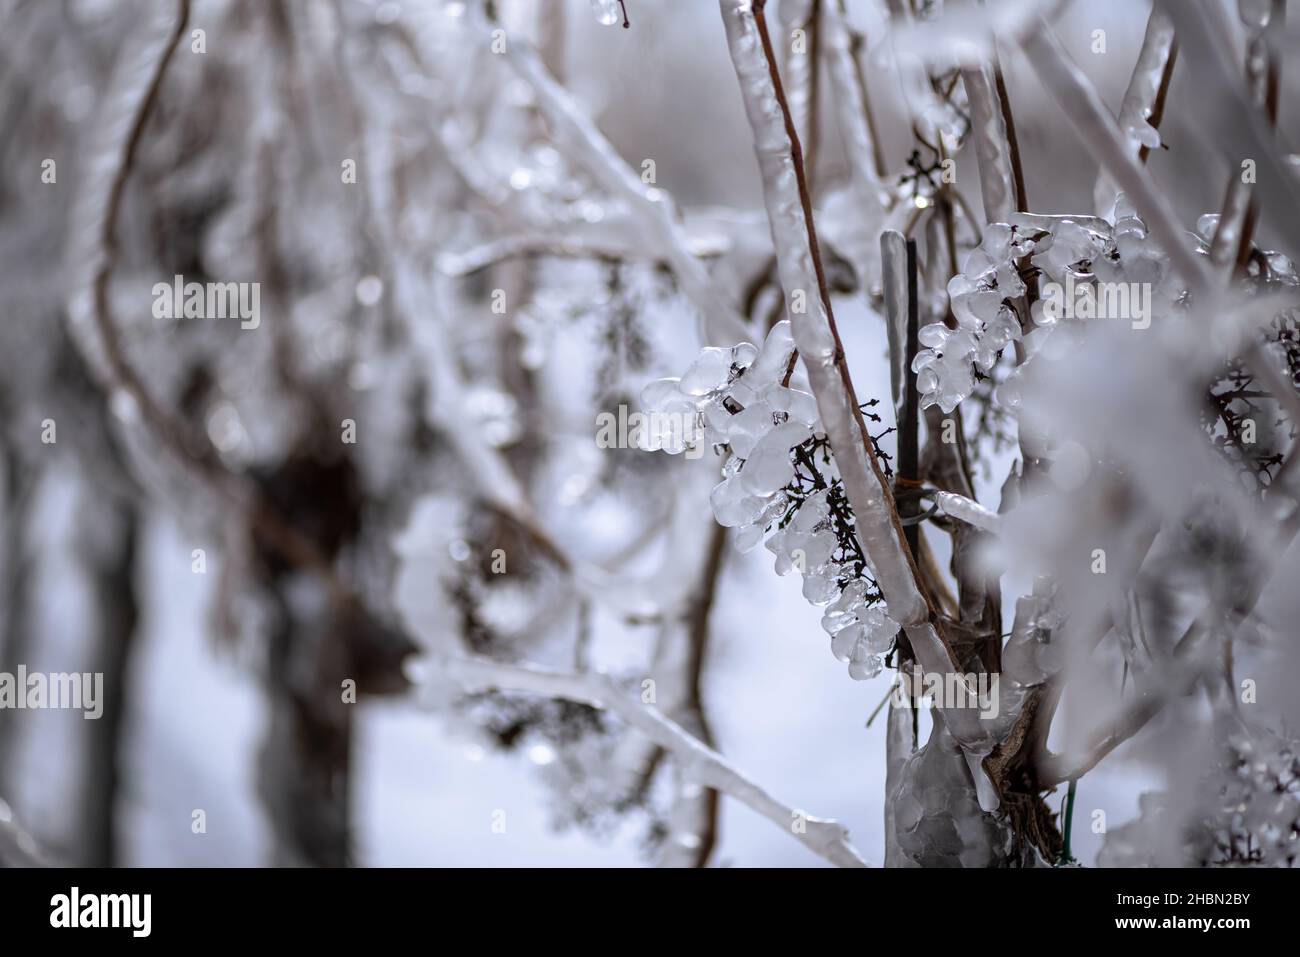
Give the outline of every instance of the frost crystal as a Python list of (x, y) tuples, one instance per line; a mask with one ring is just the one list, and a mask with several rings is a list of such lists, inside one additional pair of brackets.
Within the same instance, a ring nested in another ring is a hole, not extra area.
[(608, 26), (617, 25), (620, 21), (620, 17), (617, 0), (592, 0), (592, 8), (597, 20), (601, 25)]

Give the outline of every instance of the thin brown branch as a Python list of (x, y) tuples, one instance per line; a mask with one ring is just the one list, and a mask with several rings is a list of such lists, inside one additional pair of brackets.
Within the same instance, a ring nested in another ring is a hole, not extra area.
[(1010, 164), (1012, 172), (1015, 195), (1016, 210), (1022, 212), (1029, 211), (1023, 168), (1013, 113), (997, 47), (994, 42), (992, 60), (994, 84), (1005, 129)]
[[(1151, 127), (1158, 129), (1163, 119), (1164, 110), (1177, 58), (1178, 48), (1176, 34), (1170, 41), (1168, 56), (1165, 62), (1155, 97), (1151, 104), (1147, 121)], [(1146, 163), (1150, 150), (1147, 146), (1142, 146), (1138, 153), (1139, 162)]]

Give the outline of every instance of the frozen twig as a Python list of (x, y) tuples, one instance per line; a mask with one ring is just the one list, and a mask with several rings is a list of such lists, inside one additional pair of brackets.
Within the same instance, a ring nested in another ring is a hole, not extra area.
[(1006, 133), (1007, 146), (1015, 192), (1015, 209), (1027, 212), (1029, 206), (1015, 121), (996, 42), (991, 50), (994, 84)]
[[(1177, 46), (1172, 22), (1157, 10), (1149, 15), (1142, 45), (1119, 111), (1118, 126), (1122, 135), (1127, 138), (1127, 151), (1142, 163), (1150, 150), (1133, 135), (1146, 126), (1158, 128), (1163, 112), (1163, 106), (1176, 60)], [(1094, 202), (1099, 212), (1105, 212), (1114, 201), (1116, 189), (1103, 168), (1099, 174), (1094, 192)]]
[[(755, 14), (747, 0), (722, 0), (722, 11), (732, 55), (753, 134), (781, 282), (796, 344), (804, 361), (823, 421), (863, 538), (894, 618), (903, 623), (927, 620), (928, 610), (903, 547), (903, 538), (891, 496), (870, 453), (867, 433), (849, 377), (815, 250), (816, 233), (802, 191), (801, 156), (756, 25)], [(790, 300), (805, 298), (807, 310), (791, 309)]]
[[(1080, 778), (1121, 745), (1139, 733), (1173, 698), (1190, 693), (1198, 680), (1218, 666), (1218, 648), (1205, 643), (1213, 627), (1204, 616), (1193, 623), (1177, 644), (1175, 654), (1150, 687), (1144, 689), (1137, 698), (1127, 702), (1097, 726), (1109, 729), (1099, 735), (1083, 756), (1054, 755), (1041, 762), (1039, 780), (1044, 787)], [(1253, 606), (1258, 594), (1250, 597), (1249, 605)]]
[[(380, 144), (380, 149), (366, 161), (376, 171), (365, 179), (367, 186), (364, 214), (369, 221), (367, 229), (382, 240), (376, 252), (393, 291), (392, 299), (396, 313), (409, 328), (412, 340), (424, 355), (436, 398), (428, 412), (475, 479), (481, 499), (490, 509), (514, 523), (561, 571), (574, 572), (576, 563), (543, 526), (522, 485), (503, 453), (486, 441), (481, 430), (466, 426), (475, 419), (465, 405), (468, 388), (453, 356), (438, 333), (446, 332), (437, 279), (414, 265), (409, 244), (401, 241), (395, 218), (381, 214), (389, 206), (387, 194), (398, 177), (395, 159), (381, 147), (388, 139), (387, 131), (378, 127), (385, 115), (380, 105), (363, 98), (364, 85), (357, 85), (356, 114), (358, 142)], [(531, 235), (440, 260), (438, 266), (448, 275), (470, 274), (498, 260), (533, 248), (532, 243), (552, 243), (556, 240)], [(416, 318), (426, 313), (429, 301), (435, 304), (432, 323), (418, 323)], [(337, 52), (341, 69), (351, 66), (346, 44)], [(336, 6), (340, 32), (345, 28), (340, 8)]]
[[(703, 744), (711, 748), (715, 746), (703, 694), (703, 673), (711, 631), (709, 623), (727, 551), (728, 534), (726, 527), (715, 525), (709, 534), (701, 580), (691, 603), (689, 618), (685, 628), (680, 628), (675, 621), (667, 626), (671, 631), (684, 631), (684, 659), (678, 663), (678, 708), (670, 716), (694, 732)], [(679, 780), (669, 820), (669, 836), (663, 858), (664, 866), (706, 866), (717, 840), (719, 792)]]
[(471, 694), (493, 690), (532, 693), (583, 703), (612, 712), (672, 755), (684, 771), (703, 785), (735, 798), (781, 828), (821, 857), (840, 867), (866, 867), (866, 862), (848, 840), (846, 829), (836, 821), (811, 817), (800, 810), (785, 805), (728, 763), (726, 759), (653, 707), (642, 703), (639, 689), (623, 688), (606, 673), (571, 674), (473, 656), (435, 658), (438, 671)]
[(788, 37), (794, 37), (794, 30), (801, 30), (806, 40), (805, 46), (797, 51), (794, 42), (785, 44), (785, 78), (793, 118), (802, 142), (806, 144), (807, 175), (811, 188), (814, 178), (820, 137), (819, 126), (820, 79), (823, 39), (822, 0), (785, 0), (778, 11), (782, 27)]
[(897, 419), (902, 417), (903, 391), (907, 383), (909, 372), (906, 349), (908, 302), (907, 246), (904, 237), (897, 230), (884, 230), (880, 237), (880, 250), (884, 312), (890, 361), (891, 395)]
[(982, 530), (996, 533), (1000, 530), (1001, 517), (972, 499), (955, 493), (941, 491), (936, 493), (936, 500), (940, 509), (944, 514), (957, 519)]
[[(1294, 509), (1278, 523), (1269, 543), (1274, 561), (1236, 599), (1226, 620), (1212, 604), (1194, 620), (1177, 643), (1164, 673), (1136, 699), (1121, 705), (1117, 712), (1103, 719), (1097, 726), (1108, 730), (1098, 735), (1084, 756), (1054, 755), (1042, 761), (1040, 778), (1045, 785), (1076, 779), (1094, 767), (1120, 745), (1137, 734), (1174, 698), (1191, 690), (1197, 681), (1217, 666), (1220, 643), (1230, 643), (1252, 615), (1265, 590), (1284, 564), (1286, 555), (1300, 527), (1300, 507)], [(1218, 643), (1209, 643), (1216, 635), (1221, 636)]]
[[(119, 84), (103, 121), (107, 161), (97, 169), (82, 199), (82, 219), (95, 227), (86, 232), (86, 240), (95, 242), (94, 253), (83, 259), (92, 267), (90, 311), (103, 355), (87, 355), (90, 366), (109, 382), (110, 393), (131, 404), (164, 447), (176, 454), (177, 458), (212, 481), (221, 481), (216, 452), (202, 435), (192, 435), (161, 406), (127, 358), (111, 314), (110, 285), (119, 252), (117, 228), (125, 190), (137, 158), (148, 120), (152, 115), (172, 59), (189, 20), (190, 0), (178, 0), (174, 14), (161, 13), (151, 25), (149, 38), (120, 69)], [(74, 310), (74, 323), (84, 310)]]
[[(1237, 168), (1232, 167), (1223, 207), (1211, 244), (1211, 260), (1217, 269), (1226, 267), (1229, 279), (1236, 266), (1244, 266), (1249, 256), (1253, 231), (1258, 214), (1258, 205), (1252, 199), (1251, 190)], [(1246, 81), (1252, 100), (1266, 112), (1270, 125), (1276, 124), (1279, 68), (1277, 54), (1267, 44), (1267, 29), (1259, 29), (1248, 40), (1245, 62)], [(1278, 28), (1285, 12), (1284, 0), (1273, 0), (1268, 28)]]
[(857, 208), (856, 216), (860, 223), (855, 233), (863, 237), (862, 250), (857, 250), (860, 261), (854, 264), (864, 273), (863, 286), (870, 286), (880, 272), (873, 248), (880, 222), (889, 201), (889, 195), (882, 185), (879, 169), (883, 164), (879, 142), (872, 126), (872, 115), (865, 85), (853, 52), (854, 45), (843, 11), (831, 2), (823, 11), (822, 22), (826, 32), (827, 67), (834, 95), (832, 99), (837, 125), (849, 159), (850, 182)]

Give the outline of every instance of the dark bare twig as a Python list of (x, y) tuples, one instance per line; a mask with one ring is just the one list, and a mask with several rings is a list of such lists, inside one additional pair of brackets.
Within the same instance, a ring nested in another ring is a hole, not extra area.
[(1009, 158), (1013, 176), (1017, 211), (1027, 212), (1029, 208), (1014, 118), (999, 55), (994, 43), (993, 50), (993, 67), (994, 83), (1006, 132)]
[[(919, 312), (917, 280), (917, 248), (915, 240), (909, 239), (906, 244), (907, 294), (907, 316), (904, 353), (905, 359), (905, 373), (902, 417), (899, 423), (898, 468), (895, 484), (896, 490), (905, 489), (911, 492), (919, 488), (919, 433), (920, 423), (916, 375), (912, 368), (918, 348)], [(916, 523), (905, 526), (905, 539), (914, 560), (919, 558), (920, 527)], [(899, 511), (901, 519), (912, 517), (920, 513), (919, 503), (913, 495), (909, 495), (907, 504), (900, 502)]]

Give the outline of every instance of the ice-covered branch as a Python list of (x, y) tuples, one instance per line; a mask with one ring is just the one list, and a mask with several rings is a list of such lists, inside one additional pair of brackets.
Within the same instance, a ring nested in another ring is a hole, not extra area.
[[(1203, 615), (1191, 625), (1175, 647), (1174, 653), (1151, 684), (1099, 722), (1098, 727), (1105, 729), (1083, 755), (1060, 754), (1049, 757), (1041, 763), (1040, 780), (1045, 786), (1079, 779), (1121, 745), (1135, 736), (1176, 697), (1190, 693), (1199, 679), (1220, 666), (1220, 643), (1211, 641), (1214, 628), (1208, 615)], [(1257, 595), (1249, 598), (1248, 604), (1252, 606)]]
[[(1133, 700), (1122, 703), (1115, 711), (1098, 722), (1097, 727), (1103, 729), (1083, 755), (1069, 754), (1054, 755), (1043, 761), (1040, 776), (1045, 785), (1079, 778), (1126, 741), (1135, 736), (1174, 698), (1188, 693), (1201, 677), (1219, 666), (1222, 647), (1230, 643), (1250, 618), (1268, 586), (1285, 566), (1286, 556), (1300, 528), (1300, 509), (1294, 508), (1276, 524), (1269, 542), (1273, 557), (1264, 574), (1256, 578), (1237, 596), (1226, 620), (1215, 603), (1207, 606), (1185, 631), (1158, 677)], [(1144, 539), (1127, 577), (1134, 578), (1154, 535)], [(1293, 389), (1288, 389), (1290, 396), (1283, 404), (1293, 416), (1300, 403)], [(1273, 389), (1287, 384), (1264, 377)], [(1286, 483), (1283, 494), (1294, 495), (1293, 483)]]
[(99, 140), (99, 161), (94, 165), (77, 203), (75, 235), (83, 246), (76, 250), (73, 261), (78, 294), (69, 313), (75, 340), (91, 368), (123, 407), (130, 406), (163, 446), (187, 466), (213, 478), (218, 472), (215, 452), (202, 433), (193, 436), (162, 407), (126, 355), (110, 306), (111, 280), (119, 253), (117, 229), (127, 183), (134, 169), (147, 123), (152, 115), (175, 52), (190, 17), (190, 0), (178, 0), (176, 6), (160, 12), (148, 26), (145, 41), (121, 63), (107, 96)]
[(576, 564), (544, 528), (523, 486), (505, 456), (486, 440), (481, 430), (472, 426), (474, 419), (466, 404), (469, 390), (453, 356), (445, 347), (447, 339), (444, 317), (446, 310), (436, 284), (415, 279), (418, 288), (413, 288), (411, 278), (419, 275), (397, 251), (394, 272), (394, 300), (409, 323), (420, 312), (418, 303), (433, 300), (436, 308), (434, 324), (424, 327), (412, 325), (413, 336), (426, 357), (436, 397), (431, 409), (431, 416), (457, 452), (469, 473), (474, 476), (481, 499), (498, 512), (513, 521), (563, 570), (572, 571)]
[[(753, 135), (780, 278), (795, 342), (803, 359), (822, 422), (842, 476), (860, 540), (872, 564), (891, 617), (903, 625), (920, 665), (932, 673), (959, 673), (952, 650), (934, 624), (929, 603), (919, 585), (916, 568), (908, 552), (893, 497), (876, 462), (845, 361), (819, 259), (815, 227), (803, 173), (801, 151), (780, 84), (769, 42), (760, 29), (763, 1), (754, 6), (747, 0), (720, 0), (729, 47)], [(950, 730), (971, 756), (983, 750), (988, 740), (973, 709), (950, 709), (944, 713)], [(795, 302), (806, 303), (806, 309), (795, 308)]]
[[(731, 52), (754, 139), (780, 279), (794, 339), (806, 367), (818, 408), (857, 519), (858, 529), (874, 565), (892, 617), (904, 624), (927, 620), (929, 612), (903, 548), (903, 539), (891, 496), (872, 457), (866, 431), (845, 366), (843, 351), (817, 268), (814, 231), (800, 188), (800, 154), (777, 90), (750, 3), (745, 0), (722, 0), (721, 7)], [(806, 310), (790, 304), (806, 302)]]
[(690, 299), (698, 314), (701, 340), (706, 344), (728, 344), (753, 338), (746, 323), (716, 289), (704, 267), (691, 251), (690, 244), (669, 194), (660, 187), (647, 185), (633, 172), (566, 90), (553, 78), (530, 45), (521, 37), (511, 36), (506, 46), (506, 59), (520, 76), (533, 88), (541, 114), (545, 116), (559, 148), (584, 168), (602, 188), (626, 203), (643, 222), (657, 246), (656, 252), (668, 262), (684, 294)]
[(1158, 120), (1158, 114), (1177, 55), (1176, 39), (1172, 22), (1159, 11), (1153, 11), (1149, 18), (1140, 52), (1120, 107), (1118, 122), (1121, 132), (1134, 138), (1129, 148), (1135, 156), (1154, 145), (1133, 134), (1142, 132), (1146, 126), (1154, 126), (1153, 119)]
[[(1230, 171), (1229, 182), (1221, 214), (1215, 228), (1211, 248), (1211, 260), (1217, 268), (1227, 267), (1229, 276), (1237, 264), (1243, 264), (1249, 253), (1254, 223), (1258, 213), (1258, 205), (1252, 202), (1250, 186), (1235, 166)], [(1285, 11), (1284, 0), (1274, 0), (1269, 23), (1255, 31), (1248, 41), (1245, 62), (1246, 82), (1255, 104), (1265, 110), (1271, 125), (1276, 123), (1278, 77), (1278, 54), (1268, 47), (1266, 32), (1268, 27), (1275, 27)]]
[(235, 512), (282, 560), (314, 576), (324, 585), (337, 609), (358, 613), (369, 622), (380, 620), (353, 586), (343, 580), (316, 542), (293, 525), (249, 479), (229, 469), (206, 431), (189, 427), (186, 421), (157, 398), (127, 352), (112, 307), (111, 284), (120, 253), (118, 234), (127, 188), (176, 51), (189, 24), (191, 0), (178, 0), (174, 13), (162, 12), (151, 26), (149, 39), (122, 67), (109, 94), (100, 134), (99, 155), (103, 158), (88, 180), (78, 201), (73, 231), (87, 247), (75, 249), (75, 293), (68, 313), (74, 340), (105, 390), (153, 440), (213, 496)]
[[(1163, 112), (1163, 104), (1175, 63), (1177, 48), (1172, 22), (1158, 11), (1153, 11), (1149, 17), (1139, 55), (1121, 104), (1118, 120), (1119, 129), (1128, 139), (1128, 150), (1136, 159), (1143, 160), (1150, 147), (1158, 142), (1157, 129)], [(1099, 212), (1107, 210), (1114, 201), (1116, 189), (1103, 169), (1099, 174), (1094, 192), (1094, 202)]]
[(861, 285), (870, 288), (879, 280), (881, 266), (876, 253), (879, 234), (893, 203), (891, 195), (882, 183), (884, 162), (881, 146), (875, 128), (866, 82), (855, 54), (860, 39), (853, 36), (840, 3), (828, 3), (823, 6), (822, 23), (826, 33), (826, 62), (833, 95), (830, 99), (835, 119), (849, 162), (849, 185), (854, 203), (854, 214), (849, 228), (841, 241), (859, 273)]
[(906, 348), (908, 316), (907, 240), (896, 230), (884, 230), (880, 236), (880, 253), (882, 286), (891, 380), (891, 396), (897, 418), (902, 416), (903, 393), (907, 386), (909, 368)]
[(583, 703), (612, 712), (673, 755), (683, 770), (704, 786), (732, 796), (778, 826), (824, 859), (840, 867), (866, 867), (866, 862), (848, 840), (846, 828), (832, 820), (816, 818), (782, 803), (731, 765), (728, 761), (653, 707), (642, 703), (639, 689), (624, 688), (605, 673), (573, 674), (496, 661), (479, 656), (467, 657), (440, 657), (433, 662), (439, 673), (472, 694), (492, 690), (532, 693)]
[(1252, 163), (1255, 195), (1262, 210), (1276, 211), (1270, 223), (1282, 240), (1284, 251), (1294, 259), (1300, 254), (1300, 222), (1291, 212), (1300, 206), (1300, 186), (1282, 156), (1295, 150), (1275, 132), (1242, 83), (1231, 61), (1232, 53), (1224, 38), (1230, 35), (1219, 6), (1191, 0), (1173, 3), (1159, 0), (1158, 6), (1174, 23), (1180, 46), (1197, 68), (1186, 73), (1198, 110), (1198, 123), (1217, 132), (1212, 141), (1219, 149), (1222, 160), (1240, 176), (1245, 161)]
[[(710, 530), (701, 571), (685, 627), (676, 622), (665, 623), (665, 674), (674, 693), (673, 707), (668, 716), (697, 736), (703, 745), (714, 748), (714, 739), (702, 691), (702, 679), (710, 637), (710, 620), (727, 551), (728, 529), (719, 525)], [(685, 775), (679, 773), (675, 785), (675, 794), (668, 822), (669, 834), (661, 860), (661, 866), (706, 866), (717, 840), (719, 801), (718, 791), (699, 787)], [(654, 671), (661, 672), (657, 663)]]
[(943, 513), (982, 530), (996, 533), (1000, 528), (1001, 517), (967, 496), (941, 491), (936, 494), (936, 502)]
[[(395, 157), (381, 146), (388, 140), (388, 130), (383, 127), (386, 111), (381, 100), (364, 96), (369, 86), (357, 83), (357, 118), (361, 143), (377, 144), (366, 163), (376, 171), (365, 179), (367, 188), (365, 214), (372, 232), (382, 240), (376, 254), (384, 264), (396, 314), (408, 327), (412, 343), (423, 355), (433, 387), (434, 400), (427, 411), (475, 479), (478, 496), (489, 507), (516, 524), (540, 550), (562, 570), (573, 573), (576, 562), (545, 529), (505, 455), (487, 441), (466, 404), (468, 386), (447, 343), (451, 338), (444, 319), (446, 312), (438, 279), (416, 265), (411, 245), (400, 238), (395, 215), (384, 215), (399, 177)], [(551, 249), (565, 240), (529, 234), (479, 248), (462, 255), (441, 257), (437, 266), (450, 276), (468, 274), (507, 257), (544, 247)], [(430, 302), (434, 304), (432, 321), (419, 322)], [(347, 45), (339, 52), (340, 62), (350, 67)], [(447, 123), (438, 122), (437, 126), (445, 136)]]
[(1013, 177), (1006, 128), (999, 105), (990, 70), (986, 65), (963, 68), (961, 72), (971, 110), (971, 126), (979, 169), (981, 190), (986, 222), (1008, 222), (1016, 206)]

